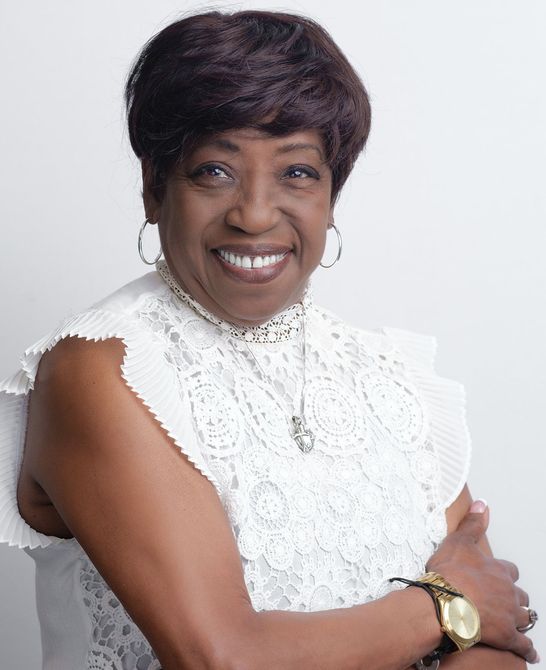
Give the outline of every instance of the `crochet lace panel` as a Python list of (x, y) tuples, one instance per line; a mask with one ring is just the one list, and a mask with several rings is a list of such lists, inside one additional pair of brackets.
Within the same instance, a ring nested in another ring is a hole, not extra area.
[[(200, 470), (215, 483), (236, 539), (251, 600), (256, 610), (314, 611), (355, 605), (379, 598), (395, 587), (386, 581), (392, 576), (418, 577), (446, 531), (445, 510), (439, 495), (439, 460), (432, 437), (428, 405), (400, 353), (386, 334), (356, 331), (319, 308), (310, 305), (306, 325), (305, 420), (316, 437), (313, 450), (303, 454), (290, 435), (289, 419), (303, 380), (301, 334), (276, 343), (241, 341), (205, 318), (166, 287), (139, 308), (139, 327), (153, 334), (176, 386), (180, 407), (185, 409), (195, 440), (187, 452), (193, 463), (191, 448), (199, 448), (206, 468)], [(81, 582), (93, 624), (93, 643), (87, 667), (94, 670), (154, 670), (159, 667), (151, 648), (91, 564), (86, 562)]]
[(149, 644), (121, 604), (89, 560), (84, 557), (80, 574), (80, 583), (83, 595), (83, 601), (89, 612), (92, 624), (92, 636), (87, 657), (86, 670), (161, 670), (161, 666)]

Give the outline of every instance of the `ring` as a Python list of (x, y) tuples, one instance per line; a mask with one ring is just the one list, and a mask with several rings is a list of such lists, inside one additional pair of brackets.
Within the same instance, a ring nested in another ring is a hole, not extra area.
[(539, 618), (538, 613), (534, 610), (528, 607), (522, 606), (528, 613), (529, 618), (529, 622), (526, 626), (522, 627), (517, 627), (517, 631), (524, 633), (532, 629), (535, 625)]

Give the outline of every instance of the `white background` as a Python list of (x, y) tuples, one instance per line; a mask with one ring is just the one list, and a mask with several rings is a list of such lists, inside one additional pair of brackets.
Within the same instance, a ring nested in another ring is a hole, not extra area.
[[(468, 397), (468, 419), (475, 447), (470, 485), (474, 495), (487, 498), (491, 507), (490, 539), (496, 554), (519, 563), (522, 584), (543, 619), (533, 632), (537, 647), (546, 655), (546, 590), (544, 586), (544, 549), (546, 544), (544, 426), (546, 391), (545, 249), (546, 64), (546, 4), (541, 0), (364, 0), (304, 1), (282, 5), (217, 3), (215, 7), (282, 9), (307, 13), (327, 27), (363, 77), (371, 95), (374, 117), (370, 142), (343, 195), (335, 218), (345, 242), (342, 260), (330, 270), (318, 269), (314, 283), (316, 300), (363, 328), (390, 325), (438, 335), (438, 372), (464, 382)], [(4, 2), (0, 6), (0, 60), (2, 91), (0, 110), (2, 217), (0, 245), (1, 316), (0, 378), (14, 372), (20, 352), (66, 317), (148, 270), (138, 260), (136, 241), (142, 213), (138, 167), (131, 154), (123, 124), (122, 88), (130, 63), (145, 40), (183, 12), (204, 5), (164, 0)], [(2, 546), (0, 550), (0, 666), (12, 670), (39, 668), (40, 644), (33, 600), (33, 562), (22, 552)], [(333, 256), (335, 236), (332, 232), (326, 258)]]

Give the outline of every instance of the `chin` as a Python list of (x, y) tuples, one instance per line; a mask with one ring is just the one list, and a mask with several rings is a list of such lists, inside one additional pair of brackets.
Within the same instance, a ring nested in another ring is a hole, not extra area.
[(292, 300), (287, 299), (283, 300), (278, 299), (265, 299), (262, 297), (253, 299), (249, 298), (238, 300), (236, 304), (229, 306), (228, 320), (239, 325), (259, 325), (266, 322), (283, 310), (298, 301), (297, 296)]

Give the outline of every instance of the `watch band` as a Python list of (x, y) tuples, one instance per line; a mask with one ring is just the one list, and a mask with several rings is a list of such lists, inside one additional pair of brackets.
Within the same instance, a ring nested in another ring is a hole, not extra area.
[[(427, 592), (433, 600), (438, 621), (443, 630), (442, 615), (438, 593), (454, 597), (464, 597), (461, 593), (456, 590), (438, 573), (428, 572), (417, 580), (410, 580), (405, 578), (397, 577), (389, 579), (390, 582), (398, 581), (404, 583), (408, 586), (415, 586), (421, 588)], [(416, 670), (437, 670), (440, 665), (440, 660), (444, 655), (458, 650), (457, 644), (444, 632), (440, 645), (433, 651), (424, 657), (415, 664)]]

